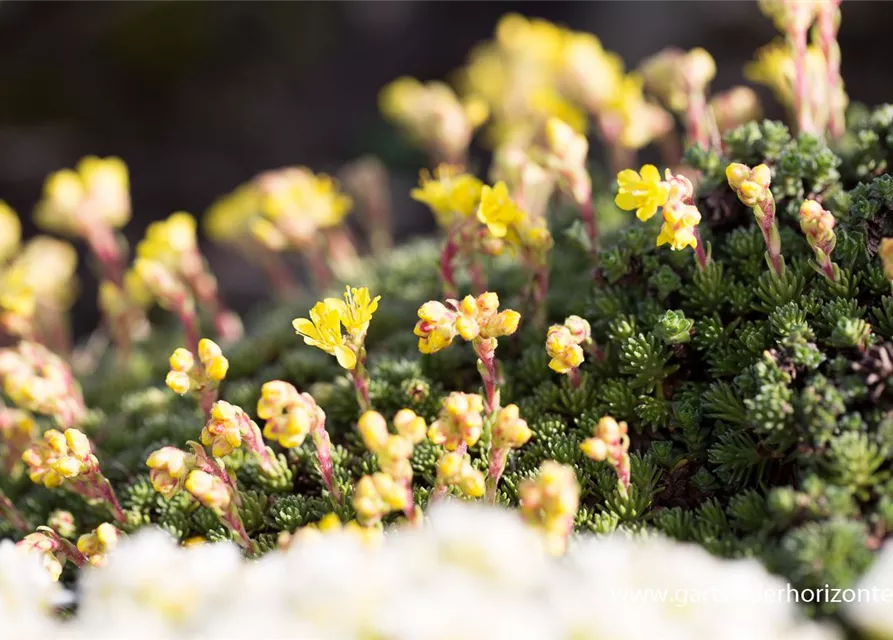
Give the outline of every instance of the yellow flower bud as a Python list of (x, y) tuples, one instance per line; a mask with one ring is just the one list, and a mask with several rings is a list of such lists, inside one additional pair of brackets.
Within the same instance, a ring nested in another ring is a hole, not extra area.
[(383, 416), (377, 412), (373, 411), (366, 411), (360, 418), (357, 426), (360, 434), (367, 449), (374, 453), (381, 451), (387, 443), (388, 437), (388, 431), (387, 424)]
[(485, 493), (485, 479), (483, 473), (468, 466), (463, 471), (458, 484), (461, 491), (466, 495), (473, 498), (479, 498)]
[(184, 395), (191, 389), (191, 378), (186, 372), (173, 370), (168, 372), (165, 381), (166, 386), (179, 395)]
[(425, 439), (428, 428), (424, 418), (417, 416), (411, 409), (401, 409), (395, 416), (393, 420), (394, 426), (399, 433), (415, 445)]
[(170, 369), (177, 372), (188, 372), (194, 365), (194, 355), (187, 349), (180, 347), (175, 350), (169, 358)]
[(230, 490), (219, 478), (200, 470), (192, 470), (187, 477), (185, 484), (185, 489), (204, 506), (216, 511), (222, 511), (228, 508), (232, 498)]

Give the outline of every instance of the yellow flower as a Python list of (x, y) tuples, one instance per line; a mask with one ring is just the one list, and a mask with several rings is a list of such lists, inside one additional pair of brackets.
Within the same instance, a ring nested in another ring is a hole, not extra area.
[(261, 199), (258, 189), (251, 183), (240, 186), (230, 193), (223, 196), (213, 203), (206, 213), (203, 220), (203, 227), (208, 237), (213, 240), (236, 242), (244, 238), (246, 230), (250, 228), (252, 222), (261, 212)]
[(372, 317), (378, 307), (378, 302), (382, 296), (377, 296), (373, 299), (368, 289), (364, 287), (358, 289), (347, 286), (344, 294), (344, 301), (328, 297), (325, 302), (339, 308), (341, 313), (341, 321), (347, 331), (353, 335), (361, 336), (365, 335)]
[(483, 426), (483, 418), (481, 414), (484, 408), (481, 395), (458, 392), (453, 392), (443, 400), (441, 411), (438, 419), (429, 428), (428, 437), (434, 444), (443, 445), (449, 451), (455, 451), (459, 444), (463, 442), (469, 447), (474, 445), (480, 438)]
[(518, 448), (524, 445), (530, 438), (532, 434), (527, 422), (521, 417), (518, 405), (510, 404), (500, 410), (493, 428), (493, 447), (498, 448)]
[(356, 366), (357, 361), (356, 354), (346, 345), (341, 331), (343, 302), (332, 299), (327, 299), (316, 304), (309, 312), (310, 319), (300, 318), (294, 320), (293, 325), (297, 333), (303, 337), (305, 344), (316, 347), (336, 357), (340, 366), (348, 370), (353, 370)]
[(641, 169), (641, 173), (628, 169), (619, 172), (617, 178), (619, 189), (614, 203), (620, 208), (627, 211), (636, 210), (636, 215), (639, 220), (646, 221), (656, 214), (658, 207), (665, 205), (669, 195), (670, 185), (662, 180), (658, 170), (654, 165), (646, 164)]
[(560, 374), (564, 374), (580, 366), (584, 358), (583, 350), (575, 340), (569, 328), (564, 325), (552, 325), (548, 331), (546, 341), (546, 350), (551, 359), (549, 363), (549, 368)]
[(440, 302), (430, 301), (422, 305), (418, 311), (419, 320), (414, 329), (414, 334), (419, 337), (418, 348), (421, 353), (426, 354), (434, 353), (450, 345), (457, 332), (456, 323), (457, 315)]
[(510, 197), (506, 182), (499, 181), (492, 187), (485, 185), (482, 190), (480, 203), (477, 210), (477, 218), (481, 223), (486, 225), (489, 231), (494, 237), (503, 238), (509, 233), (510, 228), (518, 224), (523, 219), (524, 214)]
[(200, 470), (193, 470), (189, 473), (184, 486), (187, 491), (204, 506), (218, 512), (227, 509), (232, 499), (231, 491), (224, 482), (217, 477)]
[(168, 500), (179, 491), (182, 487), (189, 469), (189, 454), (172, 446), (166, 446), (151, 453), (146, 462), (150, 470), (150, 480), (154, 489)]
[(21, 224), (14, 210), (10, 207), (4, 201), (0, 200), (0, 265), (15, 253), (18, 248), (21, 237)]
[(228, 360), (223, 356), (221, 348), (213, 341), (203, 337), (199, 342), (198, 347), (199, 358), (202, 363), (205, 373), (212, 382), (221, 382), (225, 377), (228, 370), (229, 364)]
[(38, 225), (51, 230), (77, 235), (87, 232), (90, 224), (103, 224), (115, 228), (123, 227), (129, 221), (131, 210), (128, 170), (124, 162), (116, 157), (102, 158), (87, 156), (78, 163), (76, 170), (64, 169), (49, 176), (44, 185), (43, 198), (35, 212), (35, 218)]
[(115, 526), (107, 522), (99, 525), (93, 532), (81, 535), (78, 539), (77, 544), (77, 549), (88, 558), (91, 565), (96, 566), (104, 566), (108, 552), (114, 549), (117, 545), (120, 533)]
[(670, 244), (672, 250), (681, 250), (688, 246), (695, 248), (698, 243), (694, 232), (701, 219), (701, 215), (696, 207), (692, 205), (687, 205), (674, 201), (666, 205), (664, 209), (664, 223), (657, 239), (657, 245)]
[(457, 218), (462, 219), (470, 217), (475, 211), (480, 200), (483, 183), (473, 175), (462, 172), (461, 167), (442, 164), (436, 168), (433, 180), (426, 171), (421, 172), (420, 187), (411, 190), (411, 198), (427, 205), (431, 209), (441, 227), (449, 227)]

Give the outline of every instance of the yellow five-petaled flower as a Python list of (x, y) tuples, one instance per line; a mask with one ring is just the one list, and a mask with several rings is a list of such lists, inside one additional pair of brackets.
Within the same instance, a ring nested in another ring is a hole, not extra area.
[[(380, 296), (372, 297), (367, 288), (355, 288), (347, 287), (344, 296), (344, 300), (329, 297), (318, 303), (309, 311), (310, 319), (298, 318), (292, 322), (297, 333), (302, 336), (306, 344), (317, 347), (336, 357), (340, 366), (348, 370), (354, 370), (357, 365), (357, 353), (362, 349), (366, 331), (373, 315), (377, 309)], [(348, 332), (351, 341), (349, 343), (341, 329), (342, 325)]]
[(620, 208), (627, 211), (635, 210), (637, 218), (642, 221), (647, 221), (656, 214), (658, 208), (666, 204), (668, 199), (670, 188), (669, 183), (663, 181), (656, 166), (648, 164), (641, 167), (641, 173), (628, 169), (619, 172), (617, 178), (619, 189), (614, 203)]

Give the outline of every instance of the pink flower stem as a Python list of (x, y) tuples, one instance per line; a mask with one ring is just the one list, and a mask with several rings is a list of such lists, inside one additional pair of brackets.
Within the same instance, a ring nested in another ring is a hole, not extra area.
[[(590, 253), (596, 253), (598, 246), (599, 232), (597, 218), (590, 186), (585, 195), (577, 199), (577, 204), (590, 244)], [(565, 178), (570, 180), (570, 177)]]
[(311, 429), (311, 433), (316, 449), (317, 455), (317, 459), (324, 484), (334, 500), (337, 504), (341, 504), (341, 497), (340, 492), (334, 483), (333, 463), (331, 453), (331, 443), (327, 432), (325, 428), (325, 418), (321, 418), (315, 422)]
[(710, 141), (709, 130), (705, 125), (707, 121), (707, 107), (706, 98), (703, 91), (697, 91), (689, 90), (688, 95), (688, 104), (686, 112), (686, 126), (688, 133), (688, 139), (689, 145), (697, 145), (706, 150), (710, 148)]
[(790, 31), (788, 35), (791, 41), (794, 52), (794, 85), (793, 106), (799, 132), (813, 133), (813, 125), (811, 120), (806, 92), (807, 54), (807, 26), (797, 26)]
[(7, 496), (0, 489), (0, 514), (16, 529), (23, 532), (28, 532), (31, 528), (29, 524)]
[(833, 0), (821, 4), (818, 13), (818, 34), (820, 45), (826, 64), (827, 84), (829, 96), (829, 132), (832, 138), (839, 138), (845, 133), (845, 117), (842, 96), (842, 80), (840, 72), (841, 58), (839, 45), (837, 39), (840, 17), (840, 0)]
[(694, 250), (697, 263), (699, 267), (700, 271), (704, 271), (709, 263), (709, 257), (707, 256), (703, 241), (698, 227), (694, 226), (694, 235), (696, 243)]
[(571, 381), (573, 387), (576, 389), (580, 388), (582, 382), (582, 378), (578, 368), (576, 367), (570, 369), (569, 373), (569, 377)]
[(184, 330), (184, 339), (188, 349), (194, 353), (198, 350), (199, 336), (198, 319), (196, 315), (194, 304), (189, 296), (184, 294), (178, 296), (173, 302), (173, 309), (179, 320)]
[(261, 432), (256, 423), (249, 418), (246, 414), (242, 413), (240, 419), (242, 436), (247, 448), (255, 454), (259, 461), (260, 466), (265, 473), (271, 476), (277, 476), (279, 471), (269, 449), (265, 446)]
[(411, 524), (417, 524), (417, 517), (414, 500), (414, 495), (411, 480), (405, 478), (402, 482), (407, 494), (407, 505), (404, 510), (404, 515)]
[(124, 260), (113, 229), (106, 225), (92, 221), (84, 229), (84, 236), (92, 253), (99, 262), (103, 279), (107, 279), (120, 288), (123, 288)]
[(458, 245), (456, 241), (457, 230), (453, 227), (449, 232), (445, 243), (441, 253), (440, 264), (440, 274), (443, 284), (445, 298), (456, 298), (458, 295), (453, 268), (453, 263), (458, 253)]
[(253, 255), (256, 262), (261, 268), (269, 279), (278, 297), (284, 300), (294, 299), (300, 290), (292, 274), (279, 254), (260, 247), (249, 250), (249, 255)]
[(218, 400), (218, 391), (216, 387), (209, 386), (202, 389), (199, 393), (199, 404), (207, 419), (210, 419), (212, 406)]
[(306, 252), (308, 263), (315, 279), (318, 291), (323, 292), (329, 289), (332, 278), (331, 272), (326, 264), (324, 255), (318, 246), (314, 246), (309, 248)]
[(497, 385), (497, 379), (498, 375), (496, 366), (495, 351), (495, 347), (491, 346), (490, 341), (478, 338), (473, 341), (474, 351), (478, 356), (478, 369), (482, 377), (485, 394), (485, 410), (488, 416), (499, 410), (499, 391)]
[(486, 491), (485, 498), (488, 503), (495, 505), (498, 483), (504, 471), (509, 448), (491, 448), (487, 479), (486, 480)]
[(254, 544), (247, 533), (235, 502), (231, 502), (226, 511), (217, 514), (223, 524), (231, 531), (236, 534), (237, 539), (236, 542), (242, 547), (251, 551), (255, 550)]
[(478, 261), (472, 258), (469, 263), (468, 269), (471, 278), (474, 295), (479, 295), (486, 291), (487, 286), (483, 271)]
[(770, 193), (755, 209), (757, 212), (757, 219), (767, 247), (767, 251), (772, 269), (778, 277), (782, 277), (784, 273), (784, 268), (781, 257), (780, 237), (775, 218), (776, 210), (774, 198)]

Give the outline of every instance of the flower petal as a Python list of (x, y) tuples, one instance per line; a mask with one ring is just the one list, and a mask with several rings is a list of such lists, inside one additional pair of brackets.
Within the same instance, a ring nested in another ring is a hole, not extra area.
[(352, 370), (356, 367), (357, 359), (355, 353), (345, 345), (339, 345), (334, 348), (334, 354), (340, 366), (345, 369)]
[(645, 164), (641, 169), (641, 176), (643, 181), (651, 183), (657, 183), (661, 181), (661, 176), (656, 166), (651, 164)]
[(637, 208), (637, 200), (631, 192), (627, 191), (619, 191), (615, 198), (615, 204), (621, 209), (627, 211), (631, 211)]

